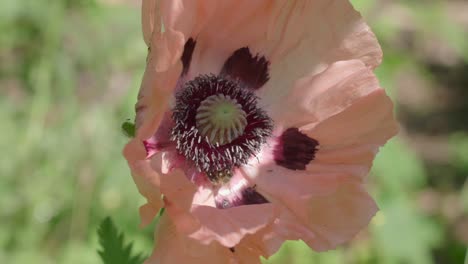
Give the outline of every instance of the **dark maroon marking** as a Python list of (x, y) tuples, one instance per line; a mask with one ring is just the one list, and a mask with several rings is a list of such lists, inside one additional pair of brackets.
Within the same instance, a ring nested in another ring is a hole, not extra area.
[(215, 199), (216, 207), (220, 209), (225, 209), (239, 206), (244, 205), (249, 205), (269, 203), (269, 201), (263, 196), (255, 190), (255, 186), (253, 187), (249, 187), (243, 190), (240, 195), (230, 199), (227, 197), (216, 197), (220, 199)]
[(314, 158), (316, 153), (319, 142), (316, 140), (307, 136), (299, 131), (298, 128), (289, 128), (280, 136), (278, 145), (274, 151), (275, 162), (279, 165), (292, 170), (305, 170), (307, 164), (311, 162)]
[(236, 248), (232, 247), (228, 249), (233, 253), (235, 253), (235, 249)]
[(234, 79), (238, 79), (251, 89), (256, 90), (263, 86), (269, 79), (269, 61), (263, 56), (256, 55), (255, 57), (252, 55), (248, 47), (244, 47), (235, 51), (226, 61), (221, 71), (221, 75), (227, 75)]
[(195, 48), (196, 42), (191, 38), (189, 38), (185, 44), (183, 54), (182, 53), (181, 59), (183, 66), (182, 75), (186, 74), (188, 71), (192, 57), (193, 52)]

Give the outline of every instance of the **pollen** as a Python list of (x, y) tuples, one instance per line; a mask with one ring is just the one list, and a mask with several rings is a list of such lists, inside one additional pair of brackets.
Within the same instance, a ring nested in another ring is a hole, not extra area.
[(246, 113), (242, 110), (242, 106), (237, 101), (228, 95), (220, 94), (215, 94), (207, 98), (202, 102), (197, 110), (196, 119), (196, 125), (202, 136), (210, 141), (214, 146), (215, 144), (224, 145), (230, 143), (235, 139), (242, 135), (247, 124)]

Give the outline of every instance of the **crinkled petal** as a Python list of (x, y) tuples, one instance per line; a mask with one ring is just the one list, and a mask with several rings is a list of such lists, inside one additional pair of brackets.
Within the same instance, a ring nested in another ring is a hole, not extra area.
[[(302, 0), (280, 0), (276, 1), (264, 0), (252, 1), (248, 0), (226, 1), (180, 0), (176, 1), (161, 1), (161, 9), (164, 26), (168, 31), (178, 32), (185, 36), (185, 41), (190, 37), (196, 39), (197, 45), (193, 58), (192, 76), (202, 73), (218, 73), (225, 60), (236, 50), (248, 46), (254, 54), (259, 53), (272, 62), (271, 73), (272, 78), (265, 95), (268, 96), (274, 90), (273, 96), (282, 89), (290, 87), (293, 81), (311, 72), (319, 72), (327, 65), (335, 61), (354, 59), (360, 59), (368, 66), (373, 68), (380, 64), (382, 55), (380, 47), (374, 35), (369, 28), (348, 1), (342, 1), (318, 0), (314, 1)], [(179, 43), (179, 49), (184, 45)]]
[(367, 145), (374, 146), (375, 150), (398, 132), (398, 125), (394, 118), (393, 111), (393, 105), (391, 101), (382, 89), (376, 89), (376, 90), (358, 100), (351, 106), (337, 114), (328, 118), (316, 125), (306, 125), (300, 128), (300, 130), (319, 141), (321, 145), (325, 146), (329, 149), (334, 148), (334, 149), (346, 146), (352, 146)]
[(260, 46), (265, 42), (266, 34), (260, 34), (257, 32), (265, 32), (272, 18), (273, 7), (284, 1), (272, 1), (266, 0), (252, 1), (248, 0), (226, 1), (204, 0), (160, 0), (161, 17), (163, 22), (165, 32), (170, 32), (179, 36), (183, 36), (184, 42), (173, 42), (171, 47), (175, 50), (182, 50), (185, 41), (191, 38), (196, 39), (197, 44), (193, 56), (190, 76), (195, 76), (202, 73), (218, 73), (228, 56), (238, 49), (247, 46)]
[(155, 239), (156, 241), (153, 253), (144, 264), (162, 264), (185, 263), (201, 264), (210, 263), (245, 264), (260, 264), (260, 254), (248, 241), (243, 242), (234, 248), (228, 248), (223, 246), (216, 242), (208, 244), (202, 244), (198, 241), (190, 238), (179, 232), (169, 216), (164, 213), (155, 232)]
[(280, 126), (285, 129), (289, 127), (298, 127), (301, 132), (318, 141), (320, 147), (313, 160), (306, 166), (305, 170), (291, 170), (275, 164), (272, 147), (265, 147), (257, 160), (252, 159), (252, 164), (242, 167), (247, 176), (268, 199), (284, 206), (281, 216), (275, 223), (273, 232), (281, 232), (281, 236), (290, 239), (302, 239), (316, 250), (324, 250), (332, 248), (352, 238), (359, 230), (367, 225), (377, 208), (370, 196), (364, 191), (363, 180), (369, 171), (378, 148), (397, 132), (397, 127), (392, 111), (392, 103), (380, 87), (374, 75), (360, 60), (335, 63), (320, 75), (300, 80), (292, 92), (288, 102), (296, 101), (296, 104), (289, 104), (287, 114), (277, 120)]
[(124, 148), (123, 154), (127, 160), (132, 173), (132, 176), (137, 187), (140, 193), (147, 199), (147, 203), (140, 208), (141, 223), (142, 227), (148, 225), (162, 206), (161, 193), (159, 187), (160, 177), (152, 168), (149, 160), (146, 160), (146, 151), (141, 141), (133, 138)]
[(203, 245), (193, 240), (178, 232), (175, 226), (171, 221), (168, 215), (164, 214), (161, 218), (158, 227), (155, 232), (155, 237), (156, 243), (152, 254), (149, 259), (145, 261), (145, 264), (161, 264), (184, 263), (202, 264), (209, 263), (232, 263), (233, 255), (228, 248), (225, 248), (218, 244)]
[[(275, 221), (264, 228), (260, 230), (254, 234), (248, 235), (243, 239), (241, 243), (247, 244), (251, 250), (264, 257), (268, 258), (276, 253), (281, 247), (283, 243), (287, 240), (300, 239), (300, 237), (294, 238), (290, 236), (289, 232), (287, 236), (282, 236), (281, 232), (276, 232), (275, 228), (279, 220), (278, 219), (282, 215), (278, 215), (278, 217)], [(283, 214), (284, 210), (280, 213)]]
[(259, 92), (265, 105), (280, 105), (288, 92), (293, 86), (296, 80), (322, 72), (327, 67), (337, 61), (357, 59), (363, 61), (366, 66), (373, 69), (381, 63), (382, 51), (375, 36), (370, 29), (348, 1), (334, 0), (318, 0), (312, 1), (286, 1), (278, 10), (277, 14), (273, 17), (268, 30), (268, 38), (266, 42), (266, 55), (271, 61), (270, 81)]
[[(310, 74), (297, 80), (294, 85), (289, 91), (281, 107), (277, 105), (270, 107), (271, 115), (274, 119), (277, 126), (286, 128), (293, 127), (299, 127), (312, 124), (316, 124), (346, 109), (358, 100), (376, 90), (381, 90), (378, 81), (372, 71), (367, 68), (364, 63), (358, 60), (336, 62), (327, 68), (327, 69), (319, 74)], [(288, 111), (283, 110), (286, 103)]]
[(302, 132), (319, 141), (320, 148), (312, 162), (307, 165), (307, 170), (313, 172), (330, 172), (342, 170), (346, 170), (354, 175), (364, 177), (369, 173), (373, 160), (378, 152), (379, 148), (385, 144), (387, 140), (394, 136), (398, 130), (398, 126), (394, 118), (392, 103), (383, 90), (379, 89), (374, 91), (358, 100), (351, 106), (339, 113), (330, 117), (316, 125), (307, 125), (300, 128)]
[(272, 18), (275, 7), (281, 4), (283, 0), (277, 1), (261, 0), (257, 1), (243, 0), (235, 1), (217, 1), (211, 16), (207, 17), (207, 21), (198, 34), (192, 35), (196, 37), (197, 43), (197, 47), (194, 52), (192, 61), (193, 65), (190, 70), (189, 76), (197, 76), (198, 74), (219, 73), (223, 65), (229, 56), (235, 51), (244, 47), (249, 47), (254, 55), (258, 52), (264, 53), (259, 50), (266, 41), (266, 30)]
[(260, 230), (274, 220), (274, 216), (273, 204), (265, 204), (234, 207), (227, 209), (219, 209), (207, 206), (194, 206), (192, 212), (199, 221), (205, 225), (202, 228), (191, 234), (190, 237), (194, 238), (204, 243), (209, 243), (212, 241), (217, 241), (227, 247), (233, 247), (237, 245), (245, 235), (254, 233)]
[(302, 68), (304, 72), (310, 72), (321, 63), (329, 63), (342, 60), (359, 59), (372, 68), (381, 64), (382, 52), (375, 36), (359, 14), (348, 1), (334, 0), (299, 0), (297, 1), (284, 1), (281, 5), (277, 5), (268, 30), (268, 54), (274, 64), (281, 66), (301, 62), (291, 70)]
[(213, 194), (211, 190), (203, 187), (196, 188), (179, 169), (173, 172), (161, 175), (161, 190), (165, 197), (165, 206), (168, 213), (171, 217), (176, 225), (179, 231), (190, 236), (205, 244), (209, 244), (216, 241), (227, 247), (234, 247), (248, 234), (252, 234), (263, 228), (274, 220), (276, 212), (273, 204), (265, 204), (235, 207), (227, 209), (219, 209), (215, 207), (214, 202)]
[(283, 206), (281, 215), (269, 231), (281, 238), (291, 240), (302, 239), (315, 250), (320, 251), (331, 249), (349, 240), (367, 225), (377, 210), (376, 204), (365, 190), (362, 181), (352, 175), (344, 173), (317, 173), (305, 171), (294, 171), (273, 165), (261, 167), (259, 171), (245, 171), (257, 185), (258, 190), (262, 191), (273, 203), (277, 203)]
[(161, 15), (165, 30), (171, 30), (182, 33), (187, 40), (190, 37), (196, 37), (205, 26), (207, 26), (208, 20), (212, 17), (216, 10), (219, 1), (213, 0), (160, 0)]
[(143, 37), (145, 42), (149, 47), (151, 41), (154, 30), (156, 29), (156, 33), (160, 33), (162, 28), (161, 25), (161, 19), (158, 5), (159, 1), (155, 0), (142, 0), (142, 27)]
[(161, 122), (168, 107), (168, 101), (177, 82), (181, 72), (182, 66), (180, 62), (176, 64), (165, 72), (156, 72), (154, 68), (153, 60), (151, 55), (148, 62), (147, 67), (145, 71), (136, 106), (136, 137), (141, 141), (149, 139), (156, 132), (157, 128)]
[(155, 217), (158, 213), (161, 208), (161, 204), (159, 202), (156, 206), (155, 203), (154, 203), (149, 202), (141, 206), (139, 210), (141, 221), (140, 227), (145, 227), (151, 223), (151, 222)]
[(290, 93), (286, 101), (288, 111), (283, 112), (277, 111), (276, 124), (284, 129), (297, 126), (301, 132), (318, 141), (320, 150), (316, 153), (314, 160), (306, 167), (309, 172), (333, 172), (348, 171), (353, 175), (367, 175), (380, 146), (397, 133), (398, 127), (393, 114), (393, 104), (380, 86), (374, 74), (359, 60), (336, 62), (320, 74), (300, 79)]

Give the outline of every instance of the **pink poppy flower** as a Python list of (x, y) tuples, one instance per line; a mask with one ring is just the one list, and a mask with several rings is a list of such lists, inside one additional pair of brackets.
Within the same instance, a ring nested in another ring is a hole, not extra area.
[(376, 38), (348, 1), (342, 0), (230, 0), (143, 0), (143, 33), (150, 52), (136, 108), (136, 136), (125, 147), (124, 153), (139, 191), (148, 201), (140, 210), (143, 225), (149, 223), (163, 205), (167, 210), (159, 229), (156, 248), (148, 263), (169, 263), (192, 259), (192, 263), (259, 263), (259, 255), (267, 257), (276, 252), (284, 241), (301, 239), (316, 251), (328, 250), (351, 239), (357, 232), (366, 226), (378, 209), (365, 189), (366, 178), (378, 149), (397, 132), (392, 103), (380, 86), (372, 70), (380, 64), (382, 54)]

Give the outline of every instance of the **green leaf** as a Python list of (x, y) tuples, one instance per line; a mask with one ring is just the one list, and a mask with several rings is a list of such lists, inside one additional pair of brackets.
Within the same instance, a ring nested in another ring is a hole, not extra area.
[(99, 254), (104, 264), (142, 264), (145, 258), (140, 254), (134, 255), (132, 252), (133, 243), (125, 244), (124, 239), (124, 235), (118, 231), (110, 217), (106, 217), (101, 223), (98, 229), (99, 242), (100, 242), (102, 249), (98, 251), (98, 255)]

